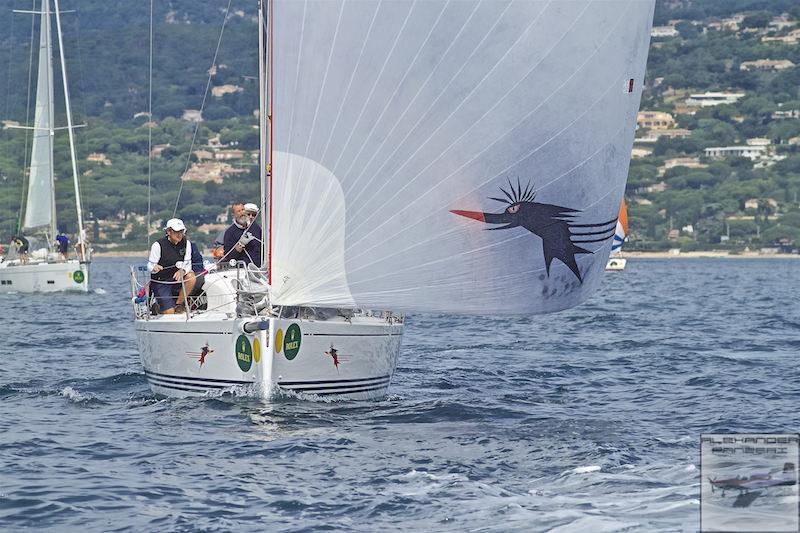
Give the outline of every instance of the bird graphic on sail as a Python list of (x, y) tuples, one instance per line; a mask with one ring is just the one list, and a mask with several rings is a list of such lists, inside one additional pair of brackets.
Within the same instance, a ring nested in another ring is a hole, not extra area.
[(489, 224), (505, 224), (504, 226), (487, 228), (491, 230), (500, 230), (520, 227), (527, 230), (541, 239), (545, 266), (548, 276), (553, 259), (557, 259), (569, 267), (579, 281), (583, 281), (576, 259), (576, 254), (590, 254), (594, 252), (580, 245), (603, 243), (613, 236), (615, 220), (596, 223), (580, 223), (575, 219), (581, 214), (580, 210), (556, 205), (534, 202), (537, 193), (529, 184), (523, 189), (518, 179), (516, 190), (509, 179), (508, 186), (510, 192), (500, 187), (505, 197), (501, 198), (493, 197), (489, 199), (509, 205), (503, 213), (492, 213), (458, 210), (451, 210), (452, 213)]

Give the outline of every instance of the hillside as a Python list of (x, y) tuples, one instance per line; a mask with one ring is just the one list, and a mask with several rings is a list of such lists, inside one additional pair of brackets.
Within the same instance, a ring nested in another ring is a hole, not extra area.
[[(800, 240), (800, 8), (791, 0), (688, 1), (658, 1), (646, 81), (627, 189), (632, 231), (630, 249), (774, 248), (782, 240), (784, 250)], [(227, 0), (156, 2), (152, 123), (147, 120), (149, 3), (117, 0), (62, 0), (62, 10), (77, 9), (77, 14), (63, 14), (66, 52), (76, 121), (88, 124), (77, 136), (84, 203), (96, 244), (139, 249), (146, 241), (148, 125), (153, 126), (152, 223), (171, 215), (183, 176), (180, 212), (190, 225), (209, 232), (194, 237), (209, 241), (225, 218), (225, 206), (236, 198), (255, 199), (258, 189), (256, 174), (256, 42), (255, 1), (233, 0), (211, 81), (213, 93), (209, 94), (190, 158), (195, 124), (191, 111), (200, 109)], [(25, 123), (31, 31), (31, 15), (13, 14), (5, 6), (0, 12), (0, 24), (9, 30), (0, 37), (0, 69), (6, 82), (0, 89), (1, 119)], [(27, 150), (24, 132), (2, 128), (0, 132), (0, 239), (16, 230)], [(75, 230), (66, 134), (56, 136), (59, 219)], [(12, 0), (14, 9), (31, 9), (31, 0)]]

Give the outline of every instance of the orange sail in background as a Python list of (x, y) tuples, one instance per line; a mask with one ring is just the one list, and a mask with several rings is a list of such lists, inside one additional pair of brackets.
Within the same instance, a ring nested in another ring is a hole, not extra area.
[(615, 233), (612, 244), (611, 253), (618, 252), (621, 248), (625, 240), (628, 233), (628, 225), (627, 208), (624, 199), (623, 199), (620, 206), (620, 210)]

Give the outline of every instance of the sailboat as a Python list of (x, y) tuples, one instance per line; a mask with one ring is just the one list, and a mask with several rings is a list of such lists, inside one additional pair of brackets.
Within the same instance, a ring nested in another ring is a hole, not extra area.
[(262, 213), (264, 268), (221, 262), (207, 272), (203, 294), (181, 314), (154, 315), (143, 266), (130, 269), (137, 344), (151, 390), (165, 396), (192, 396), (237, 389), (266, 398), (281, 394), (346, 399), (374, 399), (386, 395), (396, 366), (407, 312), (462, 313), (481, 315), (549, 313), (569, 308), (590, 298), (601, 280), (618, 219), (641, 94), (654, 4), (640, 1), (500, 2), (495, 0), (406, 2), (273, 0), (259, 2), (259, 43)]
[(606, 271), (621, 271), (625, 269), (627, 259), (621, 256), (622, 247), (626, 239), (628, 232), (628, 225), (627, 208), (623, 198), (620, 208), (619, 219), (618, 217), (616, 228), (612, 242), (611, 253), (606, 265)]
[[(45, 292), (68, 291), (88, 292), (91, 250), (87, 246), (83, 222), (73, 129), (58, 0), (54, 0), (54, 12), (50, 8), (50, 0), (42, 0), (41, 11), (16, 11), (40, 15), (40, 34), (35, 116), (33, 127), (20, 127), (32, 131), (31, 159), (24, 219), (22, 230), (23, 234), (44, 236), (44, 242), (39, 246), (33, 243), (42, 242), (31, 237), (32, 246), (29, 255), (15, 257), (13, 245), (9, 247), (8, 253), (0, 265), (0, 292)], [(53, 141), (56, 130), (67, 129), (69, 136), (78, 230), (75, 259), (66, 259), (57, 252), (57, 228)], [(67, 123), (65, 128), (56, 127), (54, 118), (55, 104), (51, 18), (53, 14), (56, 22)]]

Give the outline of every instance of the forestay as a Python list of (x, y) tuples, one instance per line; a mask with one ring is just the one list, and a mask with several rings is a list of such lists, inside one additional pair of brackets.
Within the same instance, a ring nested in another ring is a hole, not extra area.
[(273, 302), (285, 305), (354, 305), (369, 308), (470, 313), (530, 313), (562, 310), (586, 300), (598, 285), (608, 257), (626, 177), (643, 80), (653, 8), (650, 1), (554, 2), (522, 1), (278, 1), (274, 3), (272, 263)]
[(46, 227), (54, 233), (55, 220), (54, 195), (53, 151), (54, 97), (52, 51), (49, 2), (45, 1), (42, 6), (37, 86), (30, 172), (24, 222), (24, 230), (30, 230)]

